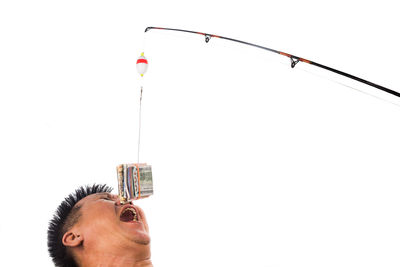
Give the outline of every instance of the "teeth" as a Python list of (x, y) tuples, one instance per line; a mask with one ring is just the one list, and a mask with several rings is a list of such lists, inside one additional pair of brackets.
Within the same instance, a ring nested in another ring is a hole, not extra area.
[(128, 208), (125, 210), (129, 210), (132, 211), (136, 216), (136, 210), (132, 208)]
[(132, 208), (128, 208), (124, 211), (127, 211), (128, 210), (133, 212), (134, 216), (133, 221), (138, 221), (138, 217), (136, 213), (136, 210)]

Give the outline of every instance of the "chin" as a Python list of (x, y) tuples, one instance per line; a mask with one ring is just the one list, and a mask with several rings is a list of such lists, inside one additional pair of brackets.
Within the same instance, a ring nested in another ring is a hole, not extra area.
[(136, 231), (136, 232), (131, 234), (130, 237), (131, 240), (138, 244), (142, 245), (146, 245), (150, 244), (151, 239), (148, 233), (144, 231)]
[(146, 237), (148, 238), (142, 238), (134, 239), (134, 242), (141, 245), (149, 245), (151, 240), (150, 241), (150, 237)]

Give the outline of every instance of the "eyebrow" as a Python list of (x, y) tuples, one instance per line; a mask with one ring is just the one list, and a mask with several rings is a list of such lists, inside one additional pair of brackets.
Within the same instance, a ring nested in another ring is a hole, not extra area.
[(107, 192), (101, 192), (103, 193), (98, 193), (97, 196), (98, 196), (97, 199), (101, 197), (105, 197), (104, 196), (112, 200), (116, 199), (118, 197), (115, 195), (113, 195)]
[(104, 193), (98, 193), (97, 195), (98, 197), (102, 197), (105, 196), (109, 198), (113, 198), (112, 195), (106, 192), (102, 192)]

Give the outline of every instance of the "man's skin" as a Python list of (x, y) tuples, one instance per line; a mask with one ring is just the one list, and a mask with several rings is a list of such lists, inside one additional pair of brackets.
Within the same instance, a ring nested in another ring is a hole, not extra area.
[[(75, 204), (80, 206), (80, 216), (77, 223), (72, 226), (63, 236), (62, 242), (72, 254), (80, 266), (89, 267), (96, 266), (110, 266), (143, 267), (153, 266), (150, 259), (150, 239), (148, 225), (143, 210), (130, 202), (121, 206), (118, 196), (107, 193), (98, 193), (87, 196)], [(120, 216), (122, 211), (129, 207), (134, 208), (138, 216), (138, 221), (131, 221), (127, 222), (121, 221)]]

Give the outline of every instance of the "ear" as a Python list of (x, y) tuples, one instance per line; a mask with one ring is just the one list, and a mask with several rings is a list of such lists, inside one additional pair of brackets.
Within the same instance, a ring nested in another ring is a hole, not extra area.
[(72, 228), (72, 229), (66, 232), (63, 237), (62, 240), (63, 245), (67, 247), (75, 247), (81, 245), (83, 242), (83, 237), (76, 229)]

